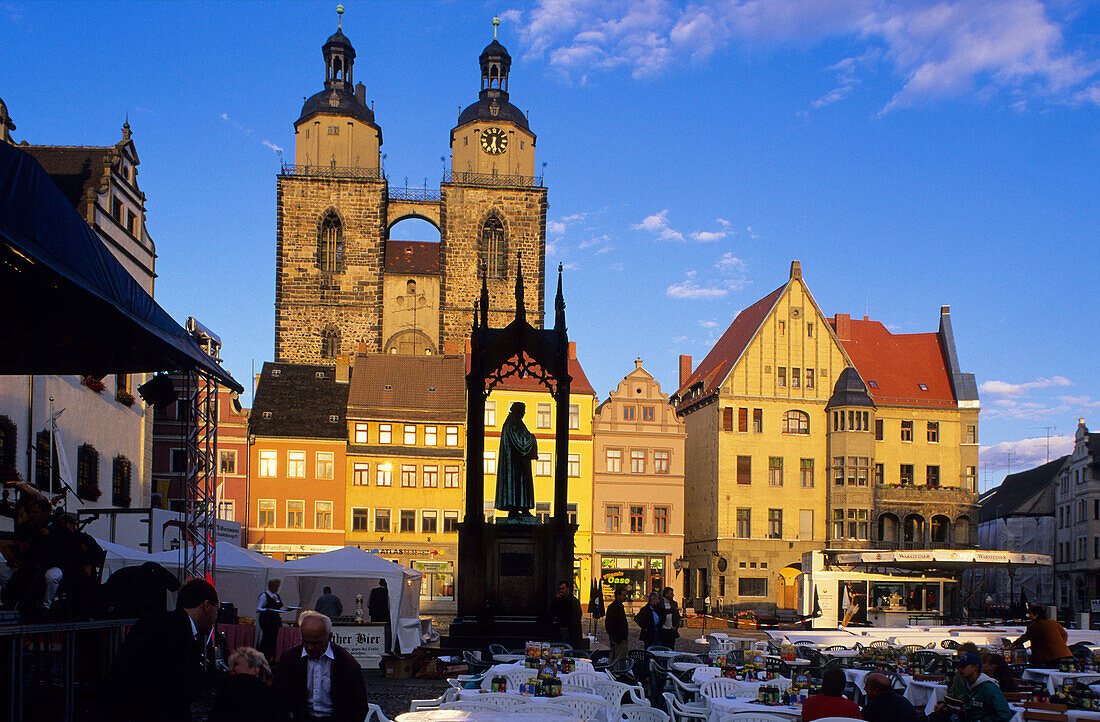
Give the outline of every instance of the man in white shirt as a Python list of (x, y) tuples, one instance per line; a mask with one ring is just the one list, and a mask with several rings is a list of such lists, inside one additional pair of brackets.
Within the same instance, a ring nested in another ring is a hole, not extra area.
[(301, 613), (298, 621), (303, 643), (289, 650), (280, 658), (275, 677), (275, 686), (296, 722), (310, 721), (359, 722), (366, 716), (368, 709), (362, 669), (349, 652), (333, 642), (331, 620), (323, 614), (308, 610)]

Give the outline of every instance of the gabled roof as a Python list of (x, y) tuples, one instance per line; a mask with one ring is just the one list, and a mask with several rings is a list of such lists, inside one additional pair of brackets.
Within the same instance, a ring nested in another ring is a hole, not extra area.
[(876, 404), (947, 407), (956, 405), (949, 372), (945, 363), (937, 333), (893, 334), (880, 322), (867, 319), (862, 320), (850, 319), (850, 332), (845, 335), (843, 325), (837, 331), (837, 318), (828, 319), (846, 352), (859, 372)]
[(349, 414), (352, 418), (382, 414), (386, 418), (402, 417), (413, 421), (408, 412), (426, 412), (423, 418), (445, 420), (462, 419), (465, 412), (465, 367), (463, 356), (414, 356), (390, 354), (361, 354), (355, 357), (348, 399)]
[(1037, 467), (1006, 476), (1000, 485), (979, 499), (979, 523), (1012, 516), (1033, 516), (1054, 515), (1054, 499), (1053, 495), (1054, 481), (1069, 457), (1064, 456)]
[(336, 382), (334, 369), (330, 366), (265, 362), (257, 385), (249, 424), (253, 435), (268, 437), (314, 439), (346, 439), (346, 413), (349, 384)]
[(439, 252), (441, 243), (428, 241), (407, 241), (390, 239), (385, 244), (384, 272), (388, 273), (407, 274), (440, 274)]
[(117, 155), (117, 150), (113, 147), (51, 146), (21, 146), (21, 149), (34, 156), (46, 171), (71, 204), (84, 214), (86, 210), (80, 206), (81, 201), (89, 196), (89, 191), (96, 192), (103, 186), (106, 170)]
[(675, 396), (681, 405), (687, 402), (682, 401), (688, 391), (701, 384), (699, 392), (692, 395), (691, 402), (717, 391), (735, 365), (765, 319), (788, 285), (785, 284), (739, 313), (733, 322), (684, 384), (677, 392)]

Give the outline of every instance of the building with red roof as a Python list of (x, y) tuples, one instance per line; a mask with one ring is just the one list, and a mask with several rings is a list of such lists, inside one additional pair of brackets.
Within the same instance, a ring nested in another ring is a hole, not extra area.
[[(942, 308), (936, 333), (893, 334), (881, 322), (838, 314), (826, 318), (803, 281), (799, 261), (793, 261), (788, 282), (741, 312), (697, 367), (681, 355), (680, 387), (670, 400), (686, 424), (685, 506), (694, 510), (685, 523), (684, 555), (689, 571), (684, 591), (687, 598), (721, 600), (723, 604), (774, 603), (781, 608), (794, 608), (801, 553), (827, 548), (934, 548), (971, 546), (976, 499), (979, 401), (974, 376), (959, 370), (948, 306)], [(921, 598), (919, 608), (939, 612), (943, 600)], [(888, 611), (872, 609), (861, 612), (874, 618)]]

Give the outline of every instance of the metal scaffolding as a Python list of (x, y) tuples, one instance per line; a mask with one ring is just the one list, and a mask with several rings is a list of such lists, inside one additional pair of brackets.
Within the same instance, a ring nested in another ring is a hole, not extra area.
[[(184, 497), (182, 547), (184, 581), (199, 578), (214, 581), (216, 548), (216, 503), (218, 463), (217, 440), (218, 418), (218, 384), (214, 377), (197, 368), (183, 373), (183, 392), (177, 405), (185, 414), (183, 430), (187, 461), (184, 483)], [(203, 349), (217, 361), (221, 345), (220, 339), (193, 318), (187, 320), (187, 329)]]

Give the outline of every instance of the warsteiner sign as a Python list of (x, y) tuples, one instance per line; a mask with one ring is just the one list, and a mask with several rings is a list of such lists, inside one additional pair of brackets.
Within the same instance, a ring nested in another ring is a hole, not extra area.
[(385, 652), (385, 624), (365, 624), (363, 625), (334, 625), (332, 629), (334, 642), (344, 648), (357, 660), (362, 668), (377, 669)]

